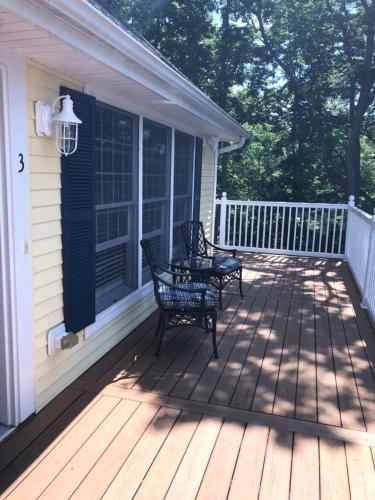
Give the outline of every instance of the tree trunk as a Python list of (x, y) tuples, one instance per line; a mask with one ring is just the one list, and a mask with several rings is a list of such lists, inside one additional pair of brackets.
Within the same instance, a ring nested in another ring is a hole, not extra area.
[[(220, 31), (220, 38), (218, 54), (218, 66), (219, 66), (217, 82), (217, 102), (220, 107), (227, 111), (229, 83), (228, 82), (228, 77), (227, 62), (229, 55), (230, 47), (228, 38), (230, 25), (231, 0), (227, 0), (221, 11), (222, 19), (222, 25)], [(220, 190), (228, 192), (228, 154), (223, 154), (221, 157), (221, 183)]]
[(357, 198), (360, 194), (360, 184), (361, 186), (360, 177), (360, 139), (359, 135), (353, 129), (349, 136), (346, 148), (345, 163), (346, 167), (347, 181), (347, 196), (353, 195)]

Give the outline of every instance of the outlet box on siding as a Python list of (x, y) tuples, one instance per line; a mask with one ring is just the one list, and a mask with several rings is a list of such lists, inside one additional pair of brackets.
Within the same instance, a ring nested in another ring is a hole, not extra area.
[(61, 323), (48, 331), (47, 339), (48, 343), (48, 354), (49, 356), (53, 356), (57, 350), (60, 350), (61, 340), (63, 337), (67, 335), (67, 334), (64, 323)]

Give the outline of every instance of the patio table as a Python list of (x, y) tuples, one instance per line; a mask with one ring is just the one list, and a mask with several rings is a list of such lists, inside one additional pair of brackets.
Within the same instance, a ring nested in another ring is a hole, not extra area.
[(215, 258), (199, 257), (193, 257), (189, 258), (183, 257), (173, 259), (170, 263), (171, 270), (175, 272), (188, 273), (192, 276), (194, 281), (208, 283), (212, 274), (214, 274), (216, 265)]

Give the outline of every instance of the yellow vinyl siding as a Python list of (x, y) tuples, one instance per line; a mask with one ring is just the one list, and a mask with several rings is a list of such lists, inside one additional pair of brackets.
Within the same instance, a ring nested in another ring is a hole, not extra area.
[(203, 223), (206, 235), (208, 239), (211, 239), (211, 234), (213, 218), (212, 209), (214, 192), (214, 168), (215, 154), (207, 144), (203, 149), (202, 168), (201, 193), (200, 212), (200, 218)]
[[(60, 85), (63, 85), (81, 91), (84, 85), (51, 72), (30, 62), (28, 68), (29, 149), (31, 214), (31, 246), (33, 281), (33, 315), (34, 359), (36, 370), (36, 408), (39, 410), (150, 315), (156, 307), (152, 293), (114, 319), (88, 340), (84, 340), (82, 332), (78, 333), (79, 343), (73, 349), (57, 352), (51, 357), (47, 355), (47, 331), (64, 321), (63, 310), (63, 286), (61, 224), (61, 164), (53, 139), (36, 137), (35, 130), (34, 101), (39, 100), (51, 103), (59, 94)], [(214, 178), (214, 156), (210, 148), (205, 148), (203, 153), (201, 218), (209, 235), (212, 217), (212, 193)]]

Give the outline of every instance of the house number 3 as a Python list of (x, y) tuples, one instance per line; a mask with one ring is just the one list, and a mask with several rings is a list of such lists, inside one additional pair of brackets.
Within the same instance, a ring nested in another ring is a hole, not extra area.
[(21, 166), (21, 167), (18, 172), (20, 173), (23, 172), (23, 171), (25, 167), (23, 159), (23, 154), (21, 153), (17, 156), (19, 156), (19, 162)]

